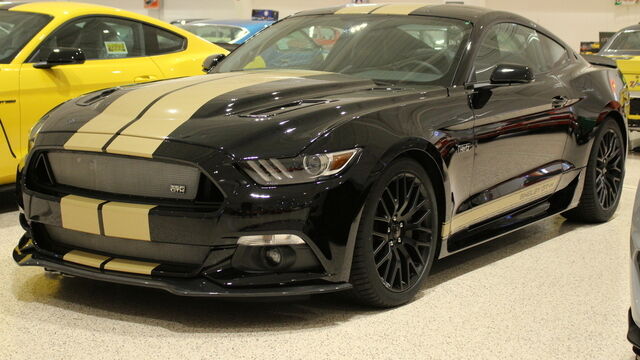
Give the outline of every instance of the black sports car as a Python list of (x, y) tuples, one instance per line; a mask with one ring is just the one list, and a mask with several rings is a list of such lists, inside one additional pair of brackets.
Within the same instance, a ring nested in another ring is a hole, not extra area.
[[(591, 65), (547, 30), (517, 15), (458, 5), (404, 5), (351, 6), (302, 12), (268, 28), (226, 57), (216, 55), (205, 62), (210, 74), (96, 92), (65, 103), (45, 116), (31, 134), (32, 149), (19, 176), (21, 222), (26, 231), (12, 255), (18, 263), (82, 277), (164, 289), (179, 295), (232, 297), (302, 295), (351, 289), (362, 302), (379, 306), (393, 306), (409, 301), (424, 281), (434, 261), (558, 213), (572, 219), (593, 222), (608, 221), (618, 205), (624, 175), (627, 91), (618, 69)], [(318, 44), (320, 30), (331, 29), (335, 42)], [(279, 58), (269, 65), (262, 55)]]

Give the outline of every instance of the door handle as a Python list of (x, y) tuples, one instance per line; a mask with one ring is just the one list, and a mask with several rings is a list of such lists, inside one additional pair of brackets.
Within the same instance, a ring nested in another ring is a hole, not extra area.
[(134, 79), (134, 82), (137, 83), (152, 81), (157, 80), (157, 77), (152, 75), (142, 75), (144, 76), (139, 76)]
[(563, 96), (554, 96), (552, 100), (552, 107), (555, 109), (561, 108), (565, 106), (566, 106), (569, 101), (569, 100), (567, 97)]

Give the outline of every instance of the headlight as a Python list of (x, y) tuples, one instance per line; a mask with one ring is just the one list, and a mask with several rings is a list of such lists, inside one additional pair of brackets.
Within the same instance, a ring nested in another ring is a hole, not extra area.
[(42, 118), (32, 127), (28, 140), (28, 152), (32, 149), (34, 145), (38, 135), (43, 126), (45, 121), (49, 116), (48, 114)]
[(319, 178), (336, 174), (344, 170), (360, 151), (360, 148), (351, 150), (329, 153), (301, 156), (295, 158), (283, 159), (277, 159), (273, 158), (269, 159), (253, 160), (246, 161), (241, 163), (241, 167), (253, 180), (262, 185), (279, 185), (312, 182)]

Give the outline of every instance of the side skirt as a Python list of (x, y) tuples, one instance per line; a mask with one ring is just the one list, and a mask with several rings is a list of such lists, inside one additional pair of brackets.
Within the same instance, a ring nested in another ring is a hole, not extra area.
[(444, 240), (440, 251), (439, 258), (445, 257), (492, 240), (573, 208), (578, 204), (584, 181), (584, 169), (579, 169), (564, 174), (560, 185), (562, 189), (547, 197), (533, 202), (509, 212), (487, 220), (453, 234)]

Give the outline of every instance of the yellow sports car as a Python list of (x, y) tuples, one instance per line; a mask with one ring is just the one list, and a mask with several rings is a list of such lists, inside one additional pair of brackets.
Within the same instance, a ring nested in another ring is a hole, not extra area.
[(29, 132), (35, 122), (56, 106), (67, 100), (89, 92), (121, 85), (201, 74), (203, 60), (210, 55), (218, 53), (227, 54), (225, 50), (177, 27), (149, 17), (113, 8), (80, 3), (60, 2), (27, 3), (22, 4), (0, 2), (0, 186), (15, 182), (16, 165), (27, 151)]
[(634, 25), (623, 29), (616, 33), (603, 47), (598, 54), (616, 60), (619, 69), (623, 74), (630, 92), (631, 99), (628, 120), (629, 129), (633, 131), (640, 131), (640, 25)]

